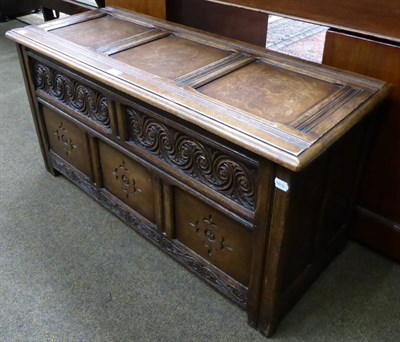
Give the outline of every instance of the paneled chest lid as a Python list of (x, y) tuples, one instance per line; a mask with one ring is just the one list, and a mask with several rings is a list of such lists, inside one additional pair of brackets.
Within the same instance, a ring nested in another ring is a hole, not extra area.
[(377, 105), (387, 95), (389, 87), (383, 82), (303, 61), (242, 43), (222, 38), (145, 16), (111, 8), (104, 8), (39, 25), (8, 31), (7, 36), (23, 45), (60, 62), (86, 75), (143, 101), (160, 108), (250, 151), (294, 170), (299, 170), (319, 155)]

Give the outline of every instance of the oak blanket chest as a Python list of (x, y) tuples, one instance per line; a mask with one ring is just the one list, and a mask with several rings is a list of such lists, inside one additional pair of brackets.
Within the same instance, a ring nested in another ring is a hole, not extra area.
[(62, 174), (148, 239), (216, 289), (246, 310), (250, 324), (267, 335), (271, 335), (282, 317), (343, 245), (346, 226), (350, 216), (357, 181), (360, 177), (369, 125), (359, 122), (379, 105), (388, 93), (389, 86), (383, 82), (310, 63), (152, 18), (111, 8), (91, 11), (41, 25), (11, 30), (6, 35), (16, 41), (32, 111), (46, 167), (53, 175)]

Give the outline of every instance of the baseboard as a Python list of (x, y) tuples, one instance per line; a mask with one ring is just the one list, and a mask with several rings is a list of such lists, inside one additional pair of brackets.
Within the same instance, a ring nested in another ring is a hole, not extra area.
[(350, 232), (350, 237), (366, 245), (399, 262), (400, 262), (400, 224), (392, 221), (368, 210), (361, 207), (357, 207), (352, 222)]

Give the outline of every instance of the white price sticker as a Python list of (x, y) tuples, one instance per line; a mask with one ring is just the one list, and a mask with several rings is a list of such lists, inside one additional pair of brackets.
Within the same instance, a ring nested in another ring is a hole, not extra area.
[(277, 177), (275, 179), (275, 187), (285, 192), (287, 192), (289, 190), (289, 186), (288, 183), (282, 180)]

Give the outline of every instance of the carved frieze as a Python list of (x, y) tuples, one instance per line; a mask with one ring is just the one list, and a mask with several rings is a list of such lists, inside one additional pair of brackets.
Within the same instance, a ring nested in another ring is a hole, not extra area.
[(158, 121), (150, 116), (130, 107), (126, 107), (126, 112), (128, 116), (129, 126), (129, 141), (159, 157), (171, 165), (238, 203), (251, 210), (254, 210), (255, 204), (255, 170), (232, 157), (185, 134)]
[(33, 64), (33, 76), (36, 89), (41, 90), (65, 105), (109, 129), (110, 129), (110, 119), (108, 107), (109, 99), (97, 91), (48, 66), (40, 62), (36, 61)]

